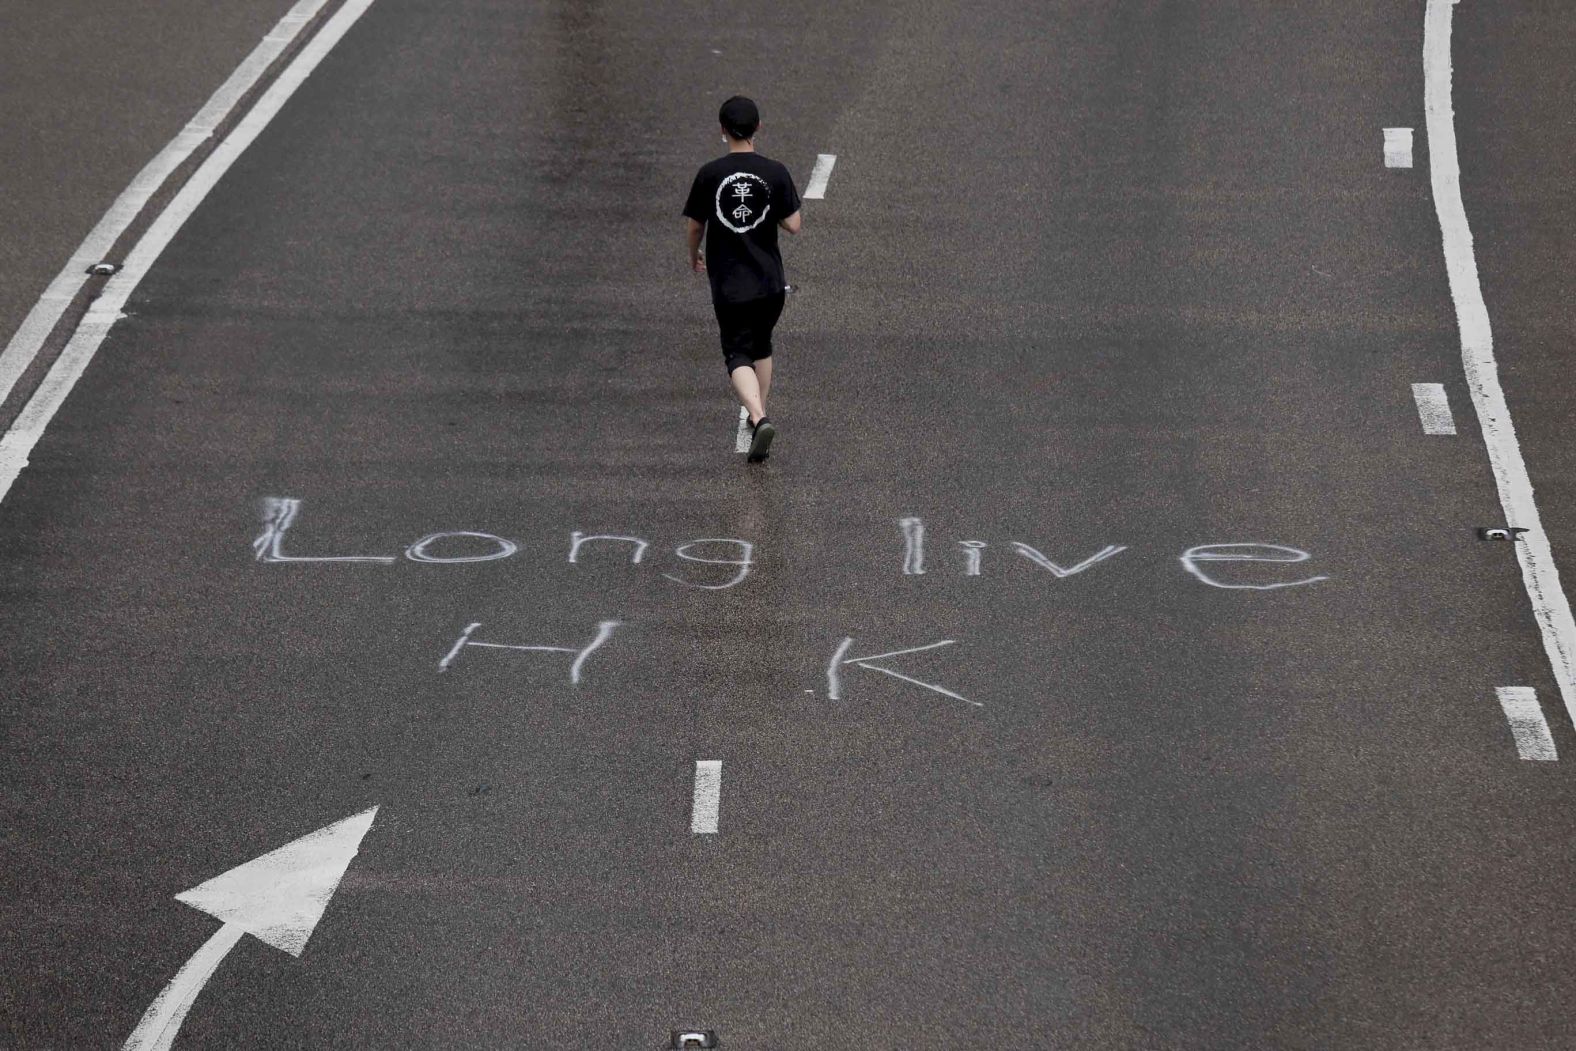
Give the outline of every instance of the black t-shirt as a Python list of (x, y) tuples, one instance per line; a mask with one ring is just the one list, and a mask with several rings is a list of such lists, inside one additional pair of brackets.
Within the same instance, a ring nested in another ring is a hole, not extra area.
[(706, 226), (705, 261), (715, 303), (742, 303), (781, 293), (786, 285), (778, 241), (778, 222), (798, 212), (802, 204), (786, 166), (755, 152), (734, 152), (707, 163), (697, 173), (682, 214)]

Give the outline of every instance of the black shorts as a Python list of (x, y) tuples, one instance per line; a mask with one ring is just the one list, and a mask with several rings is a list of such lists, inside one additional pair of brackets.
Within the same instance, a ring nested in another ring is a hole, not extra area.
[(772, 357), (772, 333), (784, 307), (785, 293), (779, 292), (774, 295), (742, 303), (713, 303), (719, 325), (721, 344), (727, 369), (730, 374), (739, 367), (752, 365), (754, 361)]

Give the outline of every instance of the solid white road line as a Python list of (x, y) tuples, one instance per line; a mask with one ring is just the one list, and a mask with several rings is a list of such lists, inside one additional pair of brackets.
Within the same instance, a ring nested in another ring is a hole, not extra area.
[(272, 64), (294, 41), (329, 0), (300, 0), (273, 28), (176, 137), (148, 163), (110, 207), (36, 303), (0, 355), (0, 402), (5, 399), (37, 354), (66, 309), (88, 279), (87, 268), (105, 259), (111, 248), (170, 175), (205, 141)]
[(696, 762), (693, 798), (691, 831), (695, 834), (716, 834), (718, 829), (720, 806), (721, 760), (701, 760)]
[(1443, 385), (1438, 383), (1413, 383), (1412, 390), (1420, 419), (1425, 435), (1453, 435), (1457, 433), (1447, 396)]
[(836, 155), (820, 154), (812, 170), (807, 187), (803, 195), (803, 199), (823, 199), (836, 161)]
[(371, 5), (374, 0), (348, 0), (290, 62), (260, 98), (191, 176), (130, 252), (121, 271), (109, 279), (56, 362), (8, 432), (0, 440), (0, 499), (4, 498), (49, 423), (121, 314), (121, 308), (173, 237), (234, 162), (257, 137), (322, 60)]
[(752, 435), (749, 427), (748, 416), (748, 411), (746, 407), (740, 405), (736, 439), (736, 453), (748, 453), (751, 443)]
[(1532, 687), (1499, 687), (1496, 692), (1512, 732), (1519, 757), (1524, 760), (1556, 761), (1558, 757), (1551, 732)]
[(1413, 168), (1413, 128), (1406, 128), (1384, 128), (1384, 160), (1386, 168)]
[(1425, 102), (1432, 192), (1442, 233), (1449, 283), (1458, 319), (1465, 372), (1483, 435), (1507, 525), (1527, 530), (1514, 545), (1532, 607), (1567, 713), (1576, 722), (1576, 623), (1536, 507), (1532, 486), (1496, 370), (1490, 321), (1479, 282), (1472, 240), (1462, 199), (1451, 90), (1451, 35), (1454, 0), (1428, 0), (1425, 17), (1424, 48)]

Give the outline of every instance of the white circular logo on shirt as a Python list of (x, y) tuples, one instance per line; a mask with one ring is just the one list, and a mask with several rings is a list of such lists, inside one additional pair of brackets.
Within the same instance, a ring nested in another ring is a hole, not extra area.
[(716, 197), (716, 215), (724, 226), (736, 233), (743, 234), (759, 225), (766, 218), (770, 202), (769, 186), (764, 179), (750, 172), (736, 172), (724, 178), (719, 185)]

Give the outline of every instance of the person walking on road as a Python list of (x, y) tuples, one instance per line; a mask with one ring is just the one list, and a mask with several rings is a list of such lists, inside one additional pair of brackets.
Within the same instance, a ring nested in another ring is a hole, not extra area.
[[(691, 270), (708, 275), (726, 365), (733, 388), (747, 413), (753, 434), (747, 460), (755, 464), (766, 459), (777, 429), (765, 413), (772, 376), (772, 331), (782, 312), (787, 287), (778, 242), (778, 228), (795, 235), (801, 228), (801, 202), (787, 167), (756, 152), (752, 141), (760, 126), (759, 111), (753, 100), (737, 95), (722, 103), (718, 118), (729, 153), (699, 168), (683, 211)], [(700, 250), (704, 231), (705, 251)]]

